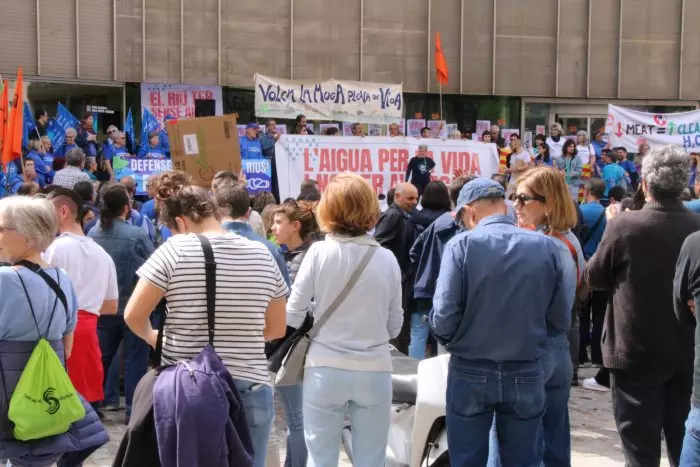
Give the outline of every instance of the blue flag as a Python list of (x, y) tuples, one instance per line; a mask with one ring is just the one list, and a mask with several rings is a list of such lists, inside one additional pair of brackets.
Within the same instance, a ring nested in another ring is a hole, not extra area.
[(131, 153), (137, 153), (135, 134), (134, 128), (133, 117), (131, 108), (129, 108), (125, 122), (124, 126), (124, 130), (127, 147)]
[(142, 115), (141, 138), (141, 147), (145, 147), (148, 146), (148, 135), (152, 132), (160, 130), (160, 123), (151, 111), (144, 107)]
[(60, 103), (58, 103), (57, 110), (57, 114), (55, 118), (49, 119), (47, 130), (48, 135), (51, 139), (54, 152), (65, 143), (65, 131), (69, 128), (77, 129), (79, 123), (78, 119), (71, 114), (69, 110)]
[(28, 103), (25, 100), (24, 104), (23, 117), (23, 126), (22, 147), (25, 148), (27, 147), (30, 137), (35, 139), (39, 137), (35, 122), (30, 108)]

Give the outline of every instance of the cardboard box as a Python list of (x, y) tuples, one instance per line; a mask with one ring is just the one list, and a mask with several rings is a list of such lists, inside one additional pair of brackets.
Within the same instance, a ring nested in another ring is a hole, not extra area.
[(170, 141), (173, 169), (182, 171), (190, 175), (195, 183), (205, 188), (209, 189), (214, 176), (220, 170), (230, 170), (237, 174), (241, 171), (241, 156), (236, 121), (237, 114), (224, 116), (208, 117), (169, 121), (168, 130)]

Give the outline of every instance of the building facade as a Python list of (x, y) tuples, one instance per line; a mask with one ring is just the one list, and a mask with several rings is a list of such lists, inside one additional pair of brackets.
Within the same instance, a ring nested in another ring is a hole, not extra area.
[(560, 120), (567, 131), (585, 129), (593, 132), (605, 122), (608, 102), (658, 111), (672, 111), (697, 107), (700, 91), (700, 0), (266, 0), (260, 3), (231, 0), (0, 0), (0, 73), (7, 79), (22, 65), (30, 99), (43, 104), (67, 99), (72, 108), (90, 105), (113, 108), (115, 121), (123, 117), (124, 108), (142, 106), (138, 82), (222, 86), (223, 112), (238, 112), (243, 119), (252, 119), (253, 73), (302, 80), (342, 79), (403, 84), (406, 100), (406, 119), (419, 115), (427, 119), (439, 112), (439, 88), (433, 67), (435, 34), (439, 31), (449, 71), (449, 84), (443, 87), (444, 119), (470, 129), (478, 118), (533, 133), (537, 126)]

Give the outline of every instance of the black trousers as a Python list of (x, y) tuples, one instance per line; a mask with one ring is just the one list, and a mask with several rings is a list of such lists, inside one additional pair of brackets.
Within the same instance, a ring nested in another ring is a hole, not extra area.
[(608, 291), (593, 291), (586, 306), (582, 307), (580, 314), (580, 337), (579, 362), (584, 363), (588, 362), (587, 346), (591, 345), (591, 359), (592, 363), (602, 365), (602, 358), (601, 343), (604, 320), (609, 296)]
[(685, 422), (690, 411), (690, 402), (692, 387), (692, 368), (684, 374), (672, 371), (658, 373), (640, 370), (634, 371), (611, 370), (611, 380), (613, 411), (618, 431), (620, 435), (628, 467), (658, 467), (661, 459), (661, 433), (664, 433), (669, 462), (672, 467), (678, 466), (685, 432)]
[(413, 310), (413, 278), (410, 274), (409, 277), (402, 281), (402, 301), (404, 313), (404, 317), (401, 330), (398, 336), (389, 342), (400, 352), (408, 356), (408, 352), (410, 343), (411, 319), (411, 314)]

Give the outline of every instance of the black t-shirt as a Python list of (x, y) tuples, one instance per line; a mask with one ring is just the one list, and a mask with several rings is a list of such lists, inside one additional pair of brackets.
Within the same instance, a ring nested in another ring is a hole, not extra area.
[(430, 171), (436, 166), (435, 162), (432, 158), (415, 156), (409, 162), (406, 174), (406, 181), (410, 180), (421, 192), (430, 181)]

